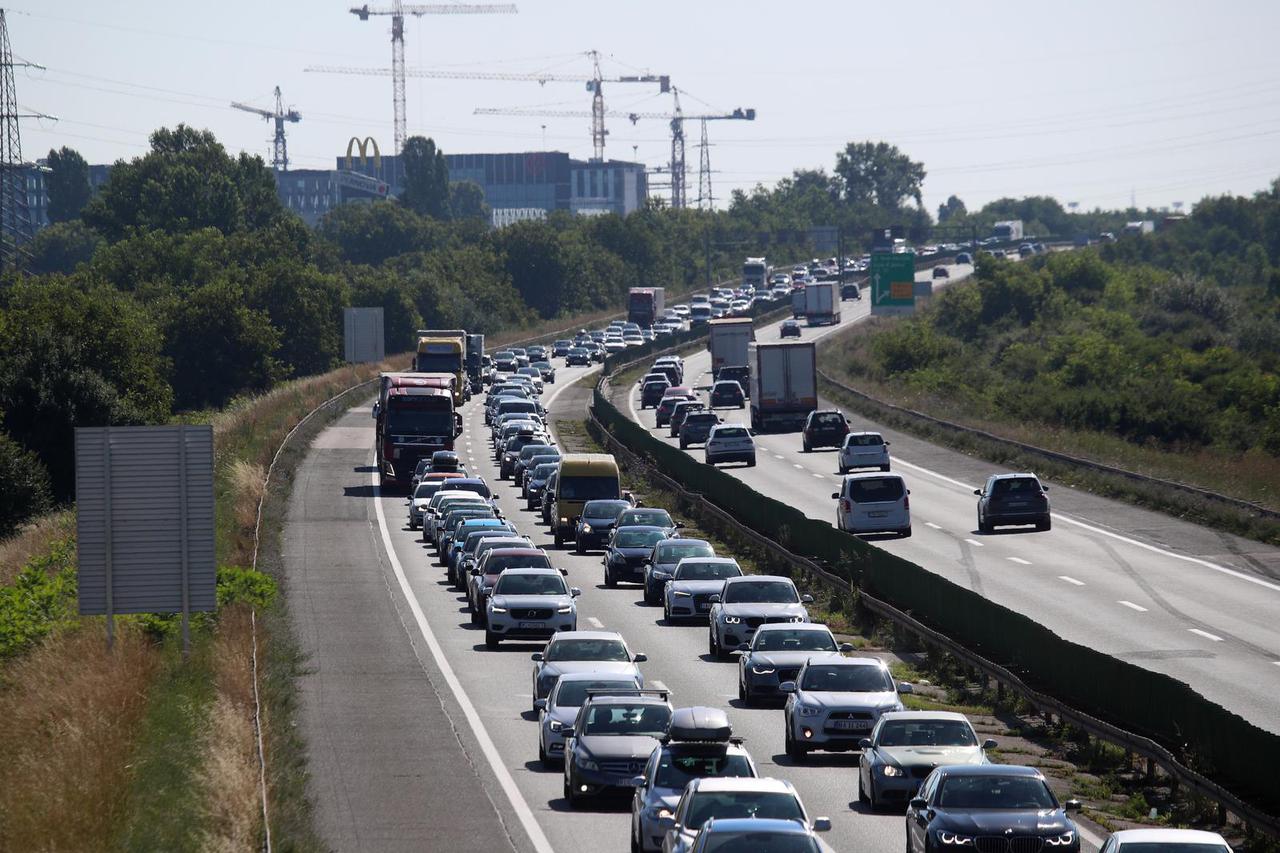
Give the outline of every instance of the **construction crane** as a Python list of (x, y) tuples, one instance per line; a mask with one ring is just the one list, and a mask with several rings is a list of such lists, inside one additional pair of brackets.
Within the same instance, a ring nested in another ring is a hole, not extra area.
[[(582, 75), (551, 73), (476, 72), (411, 68), (401, 70), (402, 75), (423, 78), (464, 80), (519, 81), (545, 83), (585, 83), (587, 91), (592, 92), (592, 111), (580, 116), (592, 118), (593, 160), (603, 161), (607, 132), (604, 121), (607, 115), (620, 115), (609, 113), (604, 107), (603, 83), (658, 83), (660, 93), (671, 91), (670, 76), (647, 74), (604, 77), (601, 71), (599, 51), (591, 50), (585, 54), (591, 58), (593, 70), (591, 75)], [(303, 70), (310, 72), (384, 76), (394, 73), (394, 69), (323, 66), (311, 66)], [(401, 98), (403, 98), (403, 85), (401, 85)]]
[[(729, 113), (700, 115), (684, 115), (680, 104), (678, 88), (669, 87), (674, 99), (673, 113), (604, 111), (604, 116), (628, 118), (633, 124), (641, 120), (658, 119), (669, 121), (672, 137), (671, 158), (669, 167), (671, 182), (671, 206), (676, 209), (686, 207), (686, 194), (685, 139), (684, 122), (694, 120), (702, 122), (721, 120), (755, 120), (756, 112), (755, 108), (738, 108)], [(589, 114), (578, 111), (544, 110), (533, 108), (477, 108), (473, 114), (537, 117), (583, 117)], [(705, 168), (709, 171), (709, 154), (703, 157)]]
[[(393, 78), (393, 108), (395, 153), (400, 155), (407, 137), (405, 64), (404, 53), (404, 15), (419, 17), (427, 15), (517, 14), (517, 7), (513, 4), (490, 5), (456, 4), (406, 5), (399, 0), (394, 0), (391, 6), (372, 8), (366, 5), (348, 10), (362, 21), (368, 21), (371, 16), (392, 16), (392, 69), (377, 69)], [(341, 71), (361, 73), (354, 69), (346, 69)]]
[(274, 121), (275, 129), (272, 156), (272, 166), (277, 171), (287, 171), (288, 167), (287, 147), (285, 129), (285, 122), (297, 123), (302, 119), (299, 112), (291, 108), (286, 111), (283, 105), (280, 87), (274, 87), (275, 107), (274, 111), (263, 109), (239, 102), (232, 102), (230, 107), (256, 114), (269, 121)]

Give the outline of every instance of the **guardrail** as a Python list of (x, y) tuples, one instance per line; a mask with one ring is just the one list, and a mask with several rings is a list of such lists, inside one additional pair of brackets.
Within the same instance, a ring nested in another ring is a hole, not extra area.
[[(1031, 619), (988, 600), (913, 563), (893, 555), (758, 492), (714, 467), (692, 463), (688, 455), (658, 440), (623, 415), (608, 398), (609, 377), (603, 377), (595, 390), (590, 416), (609, 448), (653, 473), (660, 482), (689, 502), (834, 590), (854, 595), (870, 610), (937, 645), (1021, 695), (1037, 708), (1049, 710), (1094, 735), (1148, 759), (1190, 790), (1213, 801), (1254, 827), (1280, 838), (1280, 788), (1265, 783), (1259, 770), (1280, 763), (1280, 736), (1261, 729), (1202, 696), (1180, 681), (1065, 640)], [(617, 372), (642, 363), (641, 357), (614, 365)]]
[(1135, 482), (1185, 493), (1201, 499), (1215, 502), (1273, 521), (1280, 521), (1280, 513), (1254, 503), (1175, 481), (1155, 477), (1029, 444), (943, 419), (912, 409), (881, 400), (841, 382), (819, 368), (818, 375), (822, 381), (848, 395), (875, 407), (908, 419), (923, 421), (951, 432), (976, 438), (1048, 460), (1123, 478)]

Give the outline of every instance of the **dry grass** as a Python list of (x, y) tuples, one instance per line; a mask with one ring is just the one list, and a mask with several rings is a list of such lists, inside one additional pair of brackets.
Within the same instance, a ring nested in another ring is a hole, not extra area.
[(252, 635), (249, 610), (244, 604), (237, 604), (221, 612), (213, 646), (213, 665), (217, 691), (205, 736), (204, 753), (198, 781), (208, 794), (204, 800), (206, 830), (201, 845), (205, 851), (243, 851), (257, 848), (261, 829), (256, 742), (253, 726)]
[(232, 496), (231, 512), (236, 525), (242, 529), (252, 530), (256, 524), (259, 503), (265, 491), (266, 469), (263, 465), (239, 459), (232, 459), (228, 466), (227, 474)]
[(0, 696), (0, 849), (19, 851), (85, 851), (105, 848), (126, 809), (131, 769), (129, 764), (139, 721), (145, 709), (148, 687), (160, 661), (159, 654), (135, 631), (121, 625), (113, 652), (107, 653), (101, 620), (86, 620), (82, 627), (55, 635), (7, 668), (8, 684)]
[(7, 585), (20, 573), (33, 558), (48, 553), (54, 541), (75, 534), (75, 515), (73, 511), (63, 510), (40, 517), (24, 527), (19, 533), (0, 542), (0, 585)]

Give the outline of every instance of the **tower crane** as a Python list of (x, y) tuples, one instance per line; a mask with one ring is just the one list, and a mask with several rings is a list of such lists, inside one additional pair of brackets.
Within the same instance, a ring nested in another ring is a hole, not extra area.
[[(721, 120), (755, 120), (757, 111), (753, 108), (737, 108), (728, 113), (700, 115), (685, 115), (681, 109), (678, 88), (669, 87), (674, 99), (673, 113), (604, 111), (604, 116), (628, 118), (633, 124), (641, 120), (658, 119), (669, 121), (672, 136), (671, 157), (669, 169), (671, 181), (671, 207), (676, 208), (686, 207), (685, 122), (692, 120), (703, 122)], [(589, 114), (578, 111), (544, 110), (533, 108), (477, 108), (473, 114), (539, 117), (582, 117)], [(704, 157), (705, 168), (709, 169), (709, 157)]]
[[(404, 15), (419, 17), (427, 15), (517, 14), (517, 7), (513, 4), (441, 4), (413, 5), (405, 4), (400, 0), (393, 0), (392, 6), (372, 8), (368, 5), (348, 10), (362, 21), (368, 21), (371, 16), (390, 16), (392, 20), (392, 67), (388, 69), (376, 69), (383, 74), (389, 74), (393, 80), (393, 107), (395, 154), (401, 153), (407, 136), (405, 63), (404, 54)], [(327, 69), (342, 72), (361, 73), (354, 69)]]
[(232, 102), (230, 107), (256, 114), (269, 121), (273, 120), (275, 125), (272, 158), (272, 167), (278, 171), (287, 171), (288, 165), (285, 122), (298, 123), (301, 119), (300, 113), (292, 108), (286, 111), (283, 106), (280, 86), (274, 87), (275, 107), (274, 111), (259, 108), (239, 102)]
[[(609, 113), (604, 106), (603, 83), (658, 83), (662, 94), (672, 90), (669, 75), (642, 74), (606, 77), (601, 72), (599, 51), (591, 50), (585, 54), (591, 58), (593, 69), (592, 74), (586, 75), (535, 72), (528, 73), (441, 70), (417, 68), (401, 69), (401, 76), (440, 79), (536, 82), (540, 84), (553, 83), (585, 83), (587, 91), (592, 92), (592, 111), (578, 116), (592, 118), (593, 160), (603, 161), (607, 132), (604, 121), (607, 115), (619, 115)], [(308, 72), (352, 74), (374, 76), (394, 75), (395, 69), (327, 66), (311, 66), (303, 69)], [(403, 100), (403, 78), (399, 95)]]

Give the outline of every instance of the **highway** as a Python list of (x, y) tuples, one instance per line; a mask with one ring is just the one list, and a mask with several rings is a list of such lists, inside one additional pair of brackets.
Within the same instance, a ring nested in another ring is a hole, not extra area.
[[(1054, 483), (1050, 491), (1055, 527), (1039, 534), (1027, 528), (1002, 528), (990, 536), (977, 533), (974, 489), (999, 470), (990, 463), (938, 447), (853, 415), (854, 429), (880, 430), (891, 443), (894, 470), (903, 474), (911, 491), (912, 538), (875, 537), (876, 544), (1039, 621), (1066, 638), (1175, 677), (1265, 729), (1280, 731), (1280, 707), (1273, 698), (1280, 679), (1280, 631), (1274, 617), (1280, 607), (1280, 550)], [(835, 503), (830, 497), (840, 480), (835, 450), (802, 453), (799, 433), (757, 435), (758, 467), (725, 466), (725, 470), (756, 489), (799, 508), (812, 517), (835, 522)], [(869, 298), (844, 303), (839, 327), (803, 328), (803, 340), (818, 340), (868, 317)], [(654, 411), (640, 411), (637, 388), (614, 388), (612, 401), (634, 420), (654, 430)], [(710, 386), (710, 355), (704, 350), (685, 358), (686, 385)], [(757, 341), (778, 340), (780, 322), (756, 329)], [(748, 413), (721, 409), (722, 420), (748, 422)], [(676, 446), (665, 428), (652, 433)], [(952, 283), (961, 280), (966, 269), (952, 269)], [(702, 451), (696, 446), (686, 451), (701, 463)]]

